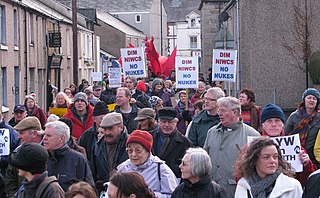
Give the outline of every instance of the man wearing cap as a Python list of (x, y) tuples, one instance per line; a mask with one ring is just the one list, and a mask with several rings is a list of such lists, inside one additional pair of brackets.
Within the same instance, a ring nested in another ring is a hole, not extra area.
[(64, 198), (64, 192), (57, 180), (55, 176), (48, 177), (48, 173), (46, 171), (46, 165), (48, 158), (48, 152), (41, 145), (34, 143), (24, 143), (20, 148), (16, 155), (12, 156), (10, 162), (11, 165), (19, 169), (19, 175), (25, 178), (22, 185), (17, 193), (17, 197), (47, 197)]
[(74, 97), (74, 103), (70, 105), (69, 106), (67, 112), (63, 117), (68, 118), (72, 121), (73, 126), (72, 135), (73, 136), (78, 140), (84, 131), (88, 129), (93, 125), (94, 121), (92, 117), (93, 112), (93, 108), (88, 102), (86, 94), (82, 92), (78, 92)]
[(57, 177), (59, 183), (65, 192), (75, 181), (84, 181), (94, 185), (94, 183), (91, 170), (87, 160), (84, 155), (70, 148), (67, 143), (70, 138), (70, 129), (66, 123), (59, 121), (54, 121), (46, 124), (45, 135), (44, 133), (43, 144), (44, 148), (49, 152), (49, 158), (47, 163), (47, 167), (48, 175), (51, 176), (53, 175)]
[(96, 103), (100, 101), (100, 99), (94, 96), (93, 92), (93, 88), (94, 87), (91, 86), (87, 87), (84, 91), (84, 92), (87, 96), (87, 100), (89, 101), (90, 105), (92, 105), (94, 107)]
[(158, 128), (155, 118), (156, 117), (156, 113), (154, 109), (150, 108), (143, 108), (138, 111), (138, 114), (136, 118), (134, 119), (138, 122), (137, 127), (137, 129), (147, 131), (151, 134), (153, 135), (156, 129), (157, 128)]
[(181, 178), (181, 172), (179, 166), (184, 155), (187, 149), (192, 146), (192, 143), (183, 135), (176, 128), (178, 123), (177, 112), (173, 107), (164, 107), (159, 110), (159, 128), (155, 132), (153, 136), (153, 141), (154, 143), (152, 149), (153, 153), (161, 159), (165, 161), (175, 174), (177, 178)]
[(134, 129), (135, 131), (137, 124), (135, 120), (134, 120), (137, 116), (138, 111), (138, 107), (133, 103), (130, 103), (131, 99), (131, 93), (129, 89), (124, 87), (122, 87), (117, 89), (116, 99), (116, 103), (115, 112), (121, 113), (123, 117), (123, 123), (126, 127), (128, 131), (129, 135)]
[[(21, 144), (30, 143), (30, 142), (39, 144), (41, 143), (44, 132), (41, 127), (41, 124), (38, 118), (34, 116), (30, 116), (25, 118), (18, 123), (14, 128), (18, 133), (18, 139), (20, 140)], [(9, 165), (6, 171), (5, 182), (6, 182), (6, 186), (5, 191), (8, 195), (8, 197), (14, 197), (15, 194), (18, 190), (21, 185), (23, 178), (24, 177), (18, 176), (18, 169), (14, 167)], [(18, 152), (21, 147), (17, 147), (13, 152), (11, 155), (15, 155)]]
[(13, 127), (15, 126), (23, 119), (27, 116), (26, 109), (24, 105), (19, 104), (14, 107), (13, 113), (13, 117), (9, 120), (8, 124)]
[(235, 193), (236, 187), (236, 179), (234, 173), (234, 164), (239, 154), (240, 150), (247, 142), (248, 136), (261, 136), (254, 128), (245, 124), (240, 117), (241, 113), (241, 104), (238, 98), (232, 97), (223, 97), (218, 99), (217, 103), (218, 107), (218, 114), (220, 118), (220, 123), (214, 126), (208, 131), (206, 139), (204, 144), (204, 148), (207, 152), (211, 159), (212, 167), (211, 176), (212, 180), (219, 184), (225, 190), (222, 197), (229, 198), (233, 198)]
[(88, 161), (89, 159), (91, 169), (93, 172), (93, 164), (94, 150), (94, 146), (95, 144), (98, 140), (97, 132), (100, 125), (103, 117), (109, 112), (108, 108), (104, 102), (100, 101), (95, 105), (93, 112), (93, 118), (94, 122), (93, 126), (85, 131), (81, 136), (79, 140), (79, 145), (86, 149), (86, 154)]
[(112, 173), (116, 171), (116, 167), (124, 161), (128, 159), (128, 155), (126, 151), (126, 143), (128, 136), (126, 129), (123, 123), (122, 115), (119, 113), (113, 112), (105, 115), (102, 120), (100, 126), (99, 130), (103, 130), (104, 136), (97, 143), (95, 146), (95, 154), (94, 158), (95, 168), (94, 176), (95, 175), (96, 186), (99, 191), (103, 190), (101, 188), (103, 183), (108, 181)]

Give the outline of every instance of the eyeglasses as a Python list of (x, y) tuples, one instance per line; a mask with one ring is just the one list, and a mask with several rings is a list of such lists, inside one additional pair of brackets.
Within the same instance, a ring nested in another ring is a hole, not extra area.
[(129, 81), (128, 81), (125, 83), (134, 83)]
[(202, 99), (205, 101), (217, 101), (217, 99), (209, 98), (206, 97)]
[(182, 161), (181, 164), (183, 166), (187, 166), (191, 163), (189, 162), (191, 161), (187, 162)]
[(136, 153), (134, 154), (140, 155), (138, 154), (142, 154), (144, 150), (142, 149), (144, 148), (137, 148), (135, 149), (131, 148), (127, 148), (126, 150), (128, 154), (133, 154), (134, 151)]

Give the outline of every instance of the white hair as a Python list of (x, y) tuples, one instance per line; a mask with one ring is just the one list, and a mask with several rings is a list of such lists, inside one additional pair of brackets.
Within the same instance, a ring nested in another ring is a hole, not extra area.
[(63, 122), (59, 121), (52, 121), (54, 122), (50, 122), (46, 123), (45, 127), (48, 128), (52, 127), (52, 128), (56, 129), (54, 130), (57, 135), (63, 135), (67, 138), (65, 138), (65, 143), (67, 143), (70, 138), (70, 129), (68, 125)]

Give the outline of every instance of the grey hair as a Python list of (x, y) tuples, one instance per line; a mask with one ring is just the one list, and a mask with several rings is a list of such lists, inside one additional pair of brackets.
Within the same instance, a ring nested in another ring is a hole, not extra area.
[(210, 157), (206, 151), (202, 148), (198, 147), (199, 148), (189, 148), (185, 153), (190, 155), (190, 163), (191, 173), (192, 175), (201, 177), (205, 175), (208, 175), (212, 169), (212, 165)]
[(225, 94), (221, 88), (217, 87), (211, 87), (213, 88), (209, 88), (207, 91), (207, 93), (212, 93), (215, 98), (218, 99), (226, 96), (225, 95)]
[(241, 114), (241, 104), (239, 100), (240, 99), (234, 98), (236, 97), (232, 97), (228, 96), (230, 97), (225, 97), (218, 99), (217, 104), (219, 106), (223, 106), (227, 107), (232, 110), (236, 110), (238, 114), (236, 115), (240, 116)]
[(57, 121), (52, 121), (54, 122), (50, 122), (46, 123), (45, 127), (48, 128), (52, 127), (53, 128), (55, 129), (55, 133), (58, 135), (63, 135), (67, 138), (65, 138), (65, 143), (67, 143), (69, 141), (70, 137), (70, 129), (67, 124), (63, 123), (65, 122)]
[(48, 118), (47, 119), (47, 124), (49, 122), (58, 121), (60, 119), (57, 115), (53, 114), (50, 114)]

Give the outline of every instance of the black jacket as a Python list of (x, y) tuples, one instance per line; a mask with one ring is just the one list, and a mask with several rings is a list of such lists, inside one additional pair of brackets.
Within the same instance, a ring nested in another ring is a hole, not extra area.
[(320, 190), (319, 186), (320, 182), (320, 170), (318, 170), (316, 171), (310, 175), (306, 183), (303, 195), (303, 198), (313, 198), (320, 197)]
[(192, 143), (183, 135), (178, 131), (176, 129), (170, 136), (170, 141), (168, 146), (166, 150), (165, 151), (161, 151), (164, 148), (161, 148), (159, 153), (157, 151), (157, 147), (160, 136), (160, 128), (158, 128), (158, 130), (154, 133), (153, 138), (153, 140), (152, 153), (157, 156), (161, 159), (165, 161), (166, 161), (166, 163), (171, 169), (173, 171), (177, 178), (181, 178), (181, 172), (179, 166), (184, 155), (186, 151), (189, 147), (192, 147)]
[[(95, 148), (94, 163), (95, 169), (94, 173), (96, 182), (105, 182), (109, 181), (110, 174), (109, 176), (109, 173), (113, 170), (109, 170), (109, 165), (107, 153), (108, 146), (104, 138), (102, 138), (96, 143)], [(116, 170), (117, 166), (123, 162), (128, 159), (128, 155), (126, 151), (126, 143), (128, 136), (127, 132), (124, 130), (116, 144), (115, 152), (113, 162), (113, 169)]]
[(174, 192), (172, 194), (171, 198), (205, 198), (222, 198), (220, 186), (213, 181), (211, 181), (211, 176), (207, 175), (203, 177), (199, 181), (193, 184), (188, 180), (186, 180), (176, 188)]
[(130, 104), (132, 108), (132, 111), (129, 113), (122, 113), (119, 106), (116, 106), (114, 111), (118, 113), (121, 113), (123, 118), (123, 121), (124, 127), (125, 125), (129, 134), (137, 128), (137, 121), (133, 120), (137, 117), (138, 109), (138, 107), (134, 104)]
[(49, 176), (55, 175), (58, 180), (60, 185), (66, 192), (69, 186), (76, 182), (80, 181), (84, 181), (89, 183), (94, 186), (94, 183), (91, 170), (87, 160), (84, 155), (74, 150), (69, 148), (70, 147), (66, 145), (61, 148), (48, 153), (49, 157), (47, 164), (47, 169)]
[(93, 173), (94, 167), (94, 147), (97, 141), (98, 141), (96, 124), (94, 123), (92, 127), (86, 130), (81, 136), (78, 143), (81, 146), (86, 149), (86, 155), (89, 162), (90, 167)]

